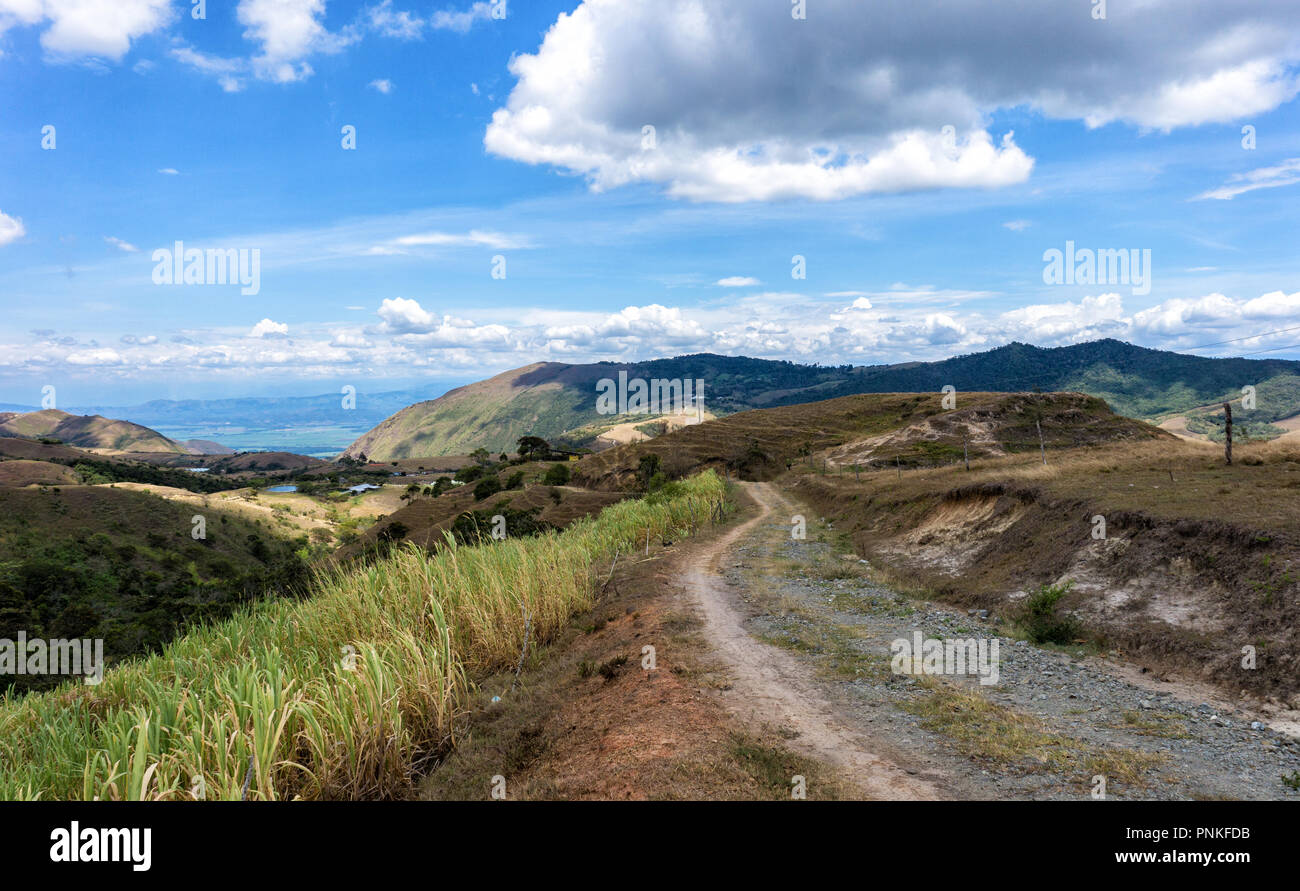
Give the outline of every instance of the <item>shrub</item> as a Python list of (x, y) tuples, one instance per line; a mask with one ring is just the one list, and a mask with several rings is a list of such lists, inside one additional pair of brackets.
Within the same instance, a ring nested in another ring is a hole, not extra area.
[(1066, 644), (1077, 638), (1080, 631), (1079, 624), (1076, 620), (1059, 612), (1058, 604), (1073, 587), (1073, 581), (1067, 581), (1057, 584), (1044, 584), (1025, 598), (1014, 618), (1029, 640), (1035, 643)]
[(502, 491), (503, 487), (498, 476), (490, 476), (478, 482), (473, 491), (474, 499), (480, 501)]
[(562, 486), (569, 482), (571, 475), (570, 469), (566, 463), (557, 463), (548, 469), (543, 479), (544, 484), (550, 486)]

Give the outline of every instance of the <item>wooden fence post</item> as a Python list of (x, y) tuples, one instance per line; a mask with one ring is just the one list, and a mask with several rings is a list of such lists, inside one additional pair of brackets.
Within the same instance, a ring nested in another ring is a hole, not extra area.
[(1230, 402), (1224, 402), (1223, 404), (1225, 411), (1225, 450), (1226, 464), (1232, 466), (1232, 412)]

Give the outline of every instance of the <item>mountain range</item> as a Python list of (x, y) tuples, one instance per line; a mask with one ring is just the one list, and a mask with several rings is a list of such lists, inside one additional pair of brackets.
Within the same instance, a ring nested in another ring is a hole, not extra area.
[[(625, 371), (629, 379), (687, 379), (704, 381), (704, 405), (714, 415), (870, 393), (913, 392), (938, 393), (947, 385), (959, 392), (1079, 392), (1104, 399), (1120, 415), (1156, 422), (1199, 410), (1201, 416), (1224, 399), (1241, 399), (1243, 386), (1255, 386), (1258, 399), (1255, 409), (1240, 408), (1235, 419), (1265, 436), (1282, 432), (1269, 423), (1300, 413), (1300, 362), (1280, 359), (1208, 358), (1139, 347), (1110, 338), (1066, 347), (1042, 348), (1020, 343), (939, 361), (870, 366), (825, 366), (705, 354), (622, 364), (605, 362), (589, 364), (535, 363), (450, 391), (439, 398), (406, 406), (355, 441), (344, 454), (382, 460), (464, 453), (483, 446), (492, 452), (513, 450), (519, 437), (532, 434), (569, 447), (592, 446), (603, 433), (629, 417), (602, 415), (597, 408), (597, 383)], [(646, 435), (653, 435), (655, 416), (646, 414)]]

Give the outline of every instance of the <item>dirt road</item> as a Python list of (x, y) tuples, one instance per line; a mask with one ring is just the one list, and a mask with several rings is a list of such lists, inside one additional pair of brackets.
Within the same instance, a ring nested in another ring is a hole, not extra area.
[(735, 593), (721, 575), (721, 561), (738, 541), (762, 523), (771, 522), (775, 511), (785, 501), (769, 483), (742, 484), (758, 506), (758, 513), (702, 550), (691, 554), (688, 565), (683, 568), (685, 589), (705, 619), (705, 635), (734, 678), (732, 689), (726, 692), (729, 708), (741, 719), (752, 724), (779, 727), (794, 734), (789, 747), (836, 767), (864, 799), (934, 799), (940, 796), (933, 785), (909, 774), (908, 770), (875, 752), (870, 742), (838, 718), (833, 707), (822, 695), (810, 669), (791, 655), (757, 639), (746, 630)]
[[(1036, 647), (1007, 634), (1009, 629), (960, 609), (907, 596), (878, 583), (873, 570), (838, 544), (836, 532), (809, 515), (805, 540), (791, 540), (791, 516), (805, 511), (773, 484), (741, 483), (753, 515), (717, 539), (683, 553), (677, 566), (686, 596), (704, 620), (704, 636), (732, 681), (720, 700), (736, 719), (753, 727), (769, 727), (788, 739), (787, 747), (830, 766), (865, 799), (1088, 799), (1103, 779), (1106, 797), (1150, 799), (1282, 799), (1298, 797), (1300, 740), (1272, 730), (1250, 715), (1213, 700), (1198, 699), (1176, 683), (1127, 678), (1124, 666), (1074, 651)], [(918, 632), (928, 639), (983, 639), (1000, 643), (1000, 681), (984, 688), (971, 677), (912, 677), (891, 672), (890, 643)]]

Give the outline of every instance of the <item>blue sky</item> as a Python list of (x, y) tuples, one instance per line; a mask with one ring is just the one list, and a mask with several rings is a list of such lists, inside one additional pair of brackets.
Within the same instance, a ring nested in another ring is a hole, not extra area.
[[(256, 0), (208, 4), (200, 21), (187, 0), (0, 0), (0, 402), (36, 403), (48, 383), (66, 404), (123, 404), (146, 399), (327, 391), (349, 382), (363, 392), (466, 381), (531, 362), (636, 359), (703, 351), (854, 365), (939, 358), (1019, 340), (1050, 346), (1110, 336), (1169, 350), (1235, 340), (1197, 353), (1300, 357), (1300, 313), (1297, 198), (1300, 194), (1300, 9), (1288, 2), (1111, 4), (1103, 20), (1093, 0), (1011, 4), (924, 0), (888, 8), (839, 0), (808, 0), (804, 19), (784, 0), (599, 0), (510, 4)], [(157, 285), (154, 250), (185, 246), (259, 252), (258, 293), (229, 284)], [(1083, 248), (1151, 251), (1149, 290), (1129, 282), (1046, 284), (1044, 251)], [(355, 126), (356, 149), (342, 148), (342, 127)], [(806, 278), (792, 278), (795, 255), (805, 258)]]

